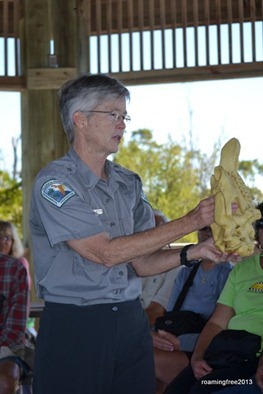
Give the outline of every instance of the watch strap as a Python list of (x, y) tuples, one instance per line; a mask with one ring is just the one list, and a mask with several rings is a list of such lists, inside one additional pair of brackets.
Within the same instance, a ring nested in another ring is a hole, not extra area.
[(196, 264), (196, 260), (192, 261), (189, 261), (187, 258), (187, 252), (190, 247), (194, 245), (195, 244), (186, 244), (181, 251), (180, 256), (180, 264), (183, 265), (190, 267)]

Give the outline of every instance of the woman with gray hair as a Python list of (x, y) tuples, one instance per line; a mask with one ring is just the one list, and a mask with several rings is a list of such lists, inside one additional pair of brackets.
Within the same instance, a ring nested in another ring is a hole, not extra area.
[(30, 217), (37, 295), (45, 300), (45, 306), (41, 318), (37, 341), (33, 383), (34, 394), (154, 394), (155, 384), (152, 341), (147, 318), (140, 303), (141, 277), (158, 274), (193, 259), (211, 256), (213, 260), (227, 259), (214, 246), (212, 240), (198, 245), (190, 245), (182, 252), (178, 250), (163, 250), (164, 246), (189, 233), (212, 223), (214, 211), (214, 198), (210, 197), (200, 202), (197, 207), (183, 217), (155, 227), (152, 209), (144, 193), (140, 176), (109, 160), (108, 156), (117, 152), (121, 143), (127, 122), (131, 119), (127, 112), (126, 105), (130, 97), (129, 90), (119, 81), (107, 75), (82, 75), (64, 84), (59, 93), (59, 101), (62, 123), (71, 146), (67, 154), (47, 165), (36, 177), (31, 202)]

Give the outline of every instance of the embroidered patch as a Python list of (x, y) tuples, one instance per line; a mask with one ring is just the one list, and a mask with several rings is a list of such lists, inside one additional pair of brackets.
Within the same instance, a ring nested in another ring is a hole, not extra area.
[(42, 196), (53, 204), (57, 206), (57, 207), (61, 207), (67, 200), (76, 194), (75, 191), (74, 191), (64, 184), (55, 179), (52, 179), (47, 182), (42, 186), (41, 191)]

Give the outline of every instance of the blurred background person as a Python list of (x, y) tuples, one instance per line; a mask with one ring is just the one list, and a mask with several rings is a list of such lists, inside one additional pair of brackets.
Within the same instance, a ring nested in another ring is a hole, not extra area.
[[(27, 272), (21, 261), (12, 257), (6, 253), (0, 253), (0, 274), (1, 278), (0, 285), (0, 394), (15, 394), (17, 388), (20, 380), (24, 372), (28, 372), (28, 366), (23, 363), (23, 359), (25, 355), (25, 340), (26, 322), (28, 314), (28, 295), (29, 297)], [(10, 235), (4, 235), (0, 234), (0, 245), (11, 243)], [(8, 246), (1, 248), (6, 251)]]
[(21, 240), (18, 234), (16, 227), (12, 222), (8, 221), (0, 220), (0, 253), (5, 254), (3, 255), (11, 256), (18, 259), (24, 266), (26, 270), (27, 274), (28, 288), (29, 294), (28, 298), (27, 319), (27, 334), (32, 335), (32, 341), (36, 338), (37, 333), (35, 327), (35, 319), (30, 317), (29, 318), (30, 310), (30, 292), (32, 288), (32, 280), (30, 272), (30, 268), (29, 263), (25, 256), (25, 249)]
[[(150, 325), (154, 323), (157, 316), (159, 316), (165, 311), (171, 292), (175, 277), (176, 277), (181, 267), (176, 268), (171, 270), (160, 274), (142, 278), (142, 292), (140, 297), (142, 305), (146, 312), (150, 322)], [(155, 222), (155, 226), (158, 226), (168, 222), (169, 220), (164, 214), (163, 212), (157, 209), (153, 209)]]
[(25, 267), (27, 272), (28, 282), (28, 287), (30, 291), (32, 287), (32, 281), (30, 273), (29, 262), (24, 256), (25, 250), (16, 228), (14, 224), (8, 221), (0, 220), (0, 253), (11, 256), (20, 260)]

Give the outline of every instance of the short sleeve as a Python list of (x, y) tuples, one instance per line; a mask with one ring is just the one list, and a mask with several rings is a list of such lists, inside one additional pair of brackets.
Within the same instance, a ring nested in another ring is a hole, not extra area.
[[(52, 246), (59, 242), (77, 238), (83, 238), (97, 234), (105, 231), (103, 226), (98, 217), (99, 213), (94, 211), (91, 207), (87, 205), (75, 189), (69, 185), (65, 185), (73, 194), (61, 204), (56, 204), (56, 202), (49, 199), (43, 193), (43, 188), (45, 184), (42, 179), (38, 179), (35, 185), (33, 194), (31, 222), (34, 226), (34, 215), (38, 216), (43, 225), (50, 243)], [(57, 184), (65, 184), (59, 182)]]
[(141, 181), (137, 181), (137, 186), (138, 200), (134, 215), (134, 232), (137, 232), (144, 231), (151, 228), (155, 227), (155, 222), (153, 210), (144, 192), (143, 191)]

